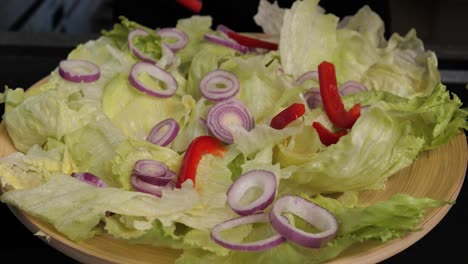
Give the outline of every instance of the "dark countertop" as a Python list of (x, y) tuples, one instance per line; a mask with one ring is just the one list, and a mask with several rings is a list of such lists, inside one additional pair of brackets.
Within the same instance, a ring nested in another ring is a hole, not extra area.
[[(37, 34), (38, 38), (44, 38), (41, 45), (28, 43), (21, 35), (0, 33), (0, 86), (7, 85), (11, 87), (28, 87), (50, 73), (75, 45), (94, 36), (59, 36), (52, 34)], [(468, 215), (465, 210), (468, 206), (468, 190), (465, 185), (461, 191), (456, 203), (441, 222), (428, 234), (416, 243), (401, 253), (383, 262), (384, 263), (408, 263), (416, 261), (423, 263), (443, 263), (447, 262), (468, 263), (468, 255), (465, 249), (465, 241), (468, 237), (468, 230), (466, 226), (468, 222)], [(35, 236), (13, 215), (5, 204), (0, 204), (0, 224), (2, 228), (2, 236), (0, 240), (0, 253), (3, 259), (13, 259), (19, 264), (33, 259), (40, 262), (45, 261), (49, 263), (77, 263), (51, 247)], [(442, 57), (440, 65), (442, 69), (452, 74), (447, 81), (452, 82), (447, 85), (449, 89), (460, 96), (464, 102), (468, 102), (465, 86), (467, 75), (467, 61), (445, 60)]]

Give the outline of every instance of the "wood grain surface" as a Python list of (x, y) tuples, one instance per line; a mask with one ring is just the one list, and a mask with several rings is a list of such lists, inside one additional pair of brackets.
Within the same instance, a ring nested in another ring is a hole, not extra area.
[[(467, 144), (465, 135), (460, 133), (448, 143), (434, 150), (423, 152), (413, 164), (394, 175), (390, 178), (384, 191), (368, 191), (360, 193), (360, 202), (369, 203), (386, 199), (396, 193), (404, 193), (419, 197), (428, 197), (444, 200), (456, 200), (464, 181), (467, 165)], [(51, 246), (82, 263), (172, 263), (182, 251), (165, 248), (141, 245), (131, 245), (124, 241), (114, 239), (107, 235), (99, 235), (91, 239), (78, 243), (69, 240), (49, 225), (10, 206), (11, 210), (22, 223), (33, 233), (41, 231), (46, 235), (42, 238)], [(452, 206), (448, 205), (443, 207), (428, 210), (425, 219), (421, 224), (421, 230), (410, 234), (400, 239), (393, 240), (384, 244), (372, 242), (354, 245), (337, 258), (329, 263), (335, 264), (374, 263), (384, 260), (404, 250), (421, 238), (440, 222)], [(3, 123), (0, 123), (0, 157), (16, 151)]]

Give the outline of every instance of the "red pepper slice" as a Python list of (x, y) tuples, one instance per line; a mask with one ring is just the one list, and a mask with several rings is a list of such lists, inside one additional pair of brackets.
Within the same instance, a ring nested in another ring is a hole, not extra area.
[(202, 1), (200, 0), (176, 0), (176, 2), (187, 8), (196, 13), (198, 13), (201, 11), (202, 5)]
[(317, 122), (313, 122), (312, 126), (315, 128), (319, 136), (320, 140), (324, 145), (328, 146), (337, 143), (341, 137), (348, 134), (348, 130), (344, 130), (337, 132), (332, 132), (322, 125), (321, 123)]
[(190, 144), (184, 156), (181, 168), (180, 169), (176, 185), (177, 189), (181, 187), (182, 183), (189, 179), (195, 184), (196, 173), (199, 162), (204, 154), (210, 154), (218, 156), (223, 156), (226, 150), (221, 141), (214, 137), (210, 136), (201, 136), (194, 139)]
[(229, 32), (227, 33), (229, 37), (237, 42), (242, 45), (253, 48), (261, 48), (271, 50), (277, 50), (278, 48), (278, 44), (258, 39), (250, 37), (234, 32)]
[(282, 129), (295, 120), (302, 116), (305, 112), (305, 108), (304, 104), (296, 103), (294, 103), (279, 113), (271, 120), (270, 125), (273, 128), (278, 129)]
[(348, 112), (344, 107), (344, 105), (338, 92), (338, 88), (336, 79), (335, 68), (333, 64), (329, 62), (323, 61), (318, 67), (319, 80), (320, 88), (320, 92), (324, 107), (326, 113), (332, 123), (337, 127), (346, 129), (350, 129), (354, 124), (360, 115), (360, 104), (355, 104)]

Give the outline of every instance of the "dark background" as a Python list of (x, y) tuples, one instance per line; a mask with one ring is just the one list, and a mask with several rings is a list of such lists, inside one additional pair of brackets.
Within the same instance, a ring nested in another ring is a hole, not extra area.
[[(24, 0), (18, 1), (1, 0), (0, 5), (0, 86), (21, 87), (28, 87), (51, 72), (75, 45), (98, 36), (101, 29), (109, 29), (121, 14), (131, 19), (153, 28), (174, 26), (178, 18), (189, 17), (193, 13), (170, 0), (156, 1), (66, 0)], [(406, 33), (410, 28), (415, 27), (426, 46), (437, 53), (443, 82), (465, 102), (468, 102), (465, 86), (468, 81), (468, 36), (463, 29), (467, 23), (468, 1), (415, 1), (355, 0), (351, 1), (335, 0), (324, 1), (320, 3), (326, 10), (341, 17), (353, 14), (366, 3), (383, 18), (386, 24), (386, 37), (391, 32)], [(468, 221), (465, 210), (468, 205), (468, 191), (462, 188), (459, 198), (446, 217), (426, 236), (408, 249), (383, 263), (408, 263), (413, 262), (438, 263), (468, 263), (468, 257), (464, 244), (468, 237), (466, 225)], [(29, 261), (55, 263), (76, 263), (67, 257), (32, 235), (14, 216), (4, 204), (0, 204), (0, 225), (2, 230), (0, 240), (0, 255), (4, 260), (13, 259), (20, 264)], [(235, 1), (205, 0), (201, 15), (212, 15), (214, 25), (225, 24), (238, 31), (261, 31), (252, 18), (256, 11), (258, 1)], [(279, 1), (280, 6), (289, 7), (293, 1)]]

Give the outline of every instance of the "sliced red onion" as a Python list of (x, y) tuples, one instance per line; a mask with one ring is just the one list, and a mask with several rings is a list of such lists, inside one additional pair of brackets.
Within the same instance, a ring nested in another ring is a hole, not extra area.
[(233, 137), (230, 129), (234, 126), (239, 126), (244, 128), (245, 130), (250, 131), (254, 126), (254, 120), (248, 108), (241, 102), (234, 98), (232, 98), (227, 100), (216, 103), (215, 105), (208, 110), (207, 119), (207, 126), (212, 134), (220, 140), (226, 143), (231, 144), (233, 143)]
[[(227, 193), (227, 203), (238, 215), (249, 215), (267, 208), (274, 200), (276, 193), (276, 177), (272, 172), (265, 170), (253, 170), (243, 174), (232, 184)], [(260, 187), (263, 191), (262, 195), (250, 203), (245, 205), (241, 205), (240, 200), (251, 187)]]
[(159, 186), (166, 186), (169, 182), (173, 181), (175, 177), (175, 173), (169, 170), (167, 166), (159, 161), (145, 159), (143, 160), (138, 160), (135, 164), (133, 169), (132, 174), (136, 176), (140, 179), (148, 183)]
[(205, 34), (204, 36), (205, 40), (209, 41), (215, 44), (224, 46), (235, 50), (243, 54), (247, 53), (250, 51), (249, 47), (244, 46), (230, 39), (225, 39), (212, 34)]
[(318, 71), (308, 71), (299, 77), (296, 81), (296, 86), (299, 86), (304, 82), (311, 79), (314, 80), (318, 81)]
[(88, 172), (85, 172), (81, 173), (72, 173), (72, 177), (97, 187), (108, 187), (106, 183), (101, 180), (100, 178), (93, 174)]
[(312, 88), (313, 89), (310, 89), (304, 93), (304, 98), (308, 105), (309, 109), (313, 109), (318, 107), (322, 105), (322, 101), (320, 93), (320, 91), (321, 90)]
[(162, 51), (162, 56), (157, 63), (157, 65), (163, 68), (167, 68), (173, 64), (176, 60), (176, 55), (175, 55), (173, 50), (171, 50), (167, 44), (163, 43), (161, 43)]
[(180, 129), (179, 125), (173, 118), (169, 118), (160, 122), (153, 127), (148, 135), (146, 140), (154, 144), (162, 146), (166, 146), (168, 145), (174, 140), (178, 133)]
[(167, 184), (167, 185), (163, 186), (159, 186), (148, 183), (144, 181), (135, 175), (133, 175), (129, 178), (131, 178), (131, 184), (133, 188), (137, 191), (154, 195), (158, 197), (162, 197), (162, 191), (166, 189), (173, 189), (175, 185), (176, 184), (172, 181)]
[[(276, 231), (287, 239), (305, 247), (314, 248), (318, 248), (324, 246), (337, 235), (338, 223), (335, 217), (327, 210), (315, 204), (300, 197), (294, 196), (284, 196), (277, 200), (273, 205), (269, 215), (271, 224)], [(291, 225), (281, 214), (288, 212), (300, 217), (320, 230), (320, 233), (312, 233), (306, 232)]]
[(189, 40), (189, 39), (186, 33), (176, 28), (163, 28), (158, 30), (158, 34), (164, 39), (165, 38), (174, 39), (177, 41), (174, 43), (164, 42), (171, 50), (175, 52), (180, 50), (184, 48), (187, 44)]
[(229, 32), (235, 32), (235, 31), (224, 25), (220, 24), (219, 24), (216, 29), (216, 30), (220, 32), (226, 36), (227, 36)]
[(138, 36), (147, 36), (149, 33), (142, 29), (135, 29), (129, 32), (127, 39), (128, 41), (128, 46), (129, 48), (136, 57), (142, 60), (153, 64), (157, 62), (155, 59), (150, 56), (146, 54), (145, 54), (136, 48), (133, 44), (133, 38), (137, 37)]
[(275, 234), (272, 236), (263, 240), (252, 242), (246, 243), (242, 243), (230, 242), (222, 238), (221, 233), (224, 230), (230, 229), (241, 225), (257, 223), (264, 223), (269, 221), (268, 214), (254, 214), (229, 220), (213, 227), (211, 231), (211, 239), (218, 244), (224, 247), (232, 250), (247, 251), (257, 251), (269, 249), (278, 245), (284, 242), (285, 238), (278, 234)]
[[(166, 98), (172, 96), (176, 91), (178, 87), (177, 82), (173, 76), (169, 73), (158, 66), (150, 63), (144, 62), (136, 62), (132, 67), (129, 76), (129, 80), (130, 84), (140, 91), (147, 94), (155, 97)], [(163, 82), (166, 86), (164, 90), (149, 87), (144, 84), (138, 79), (140, 74), (144, 72), (158, 79)]]
[(339, 88), (339, 93), (343, 96), (350, 94), (366, 91), (368, 91), (367, 87), (360, 83), (352, 80), (349, 80), (342, 84)]
[[(203, 77), (200, 83), (200, 91), (202, 96), (211, 101), (217, 102), (225, 100), (234, 97), (239, 91), (239, 81), (236, 75), (228, 71), (219, 69), (210, 72)], [(220, 87), (220, 85), (223, 86), (225, 87)]]
[(99, 67), (95, 64), (91, 62), (83, 60), (62, 60), (59, 64), (58, 72), (60, 76), (64, 79), (68, 81), (75, 82), (80, 83), (78, 82), (83, 82), (87, 83), (97, 81), (100, 77), (100, 71)]

